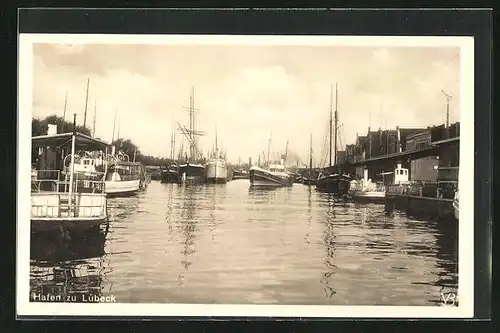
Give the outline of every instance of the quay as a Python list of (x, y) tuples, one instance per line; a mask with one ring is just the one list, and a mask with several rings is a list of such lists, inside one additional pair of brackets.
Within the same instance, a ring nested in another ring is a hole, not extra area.
[[(347, 145), (345, 151), (339, 151), (340, 158), (338, 163), (331, 167), (314, 169), (315, 172), (337, 173), (341, 171), (350, 175), (355, 180), (366, 178), (381, 184), (385, 187), (385, 200), (377, 200), (378, 204), (384, 202), (387, 212), (391, 212), (395, 209), (403, 211), (413, 216), (440, 220), (449, 218), (454, 216), (453, 199), (458, 187), (460, 132), (460, 122), (452, 124), (429, 127), (425, 129), (404, 129), (371, 131), (369, 127), (367, 136), (357, 136), (356, 143), (352, 145)], [(398, 171), (402, 172), (401, 168), (408, 171), (408, 184), (393, 184), (390, 177), (384, 176)], [(298, 174), (306, 174), (309, 169), (299, 169)]]

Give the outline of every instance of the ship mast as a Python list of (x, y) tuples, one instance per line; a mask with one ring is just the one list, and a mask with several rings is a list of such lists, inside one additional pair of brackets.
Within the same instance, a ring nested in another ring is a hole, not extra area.
[(88, 78), (87, 85), (86, 94), (85, 107), (84, 116), (84, 120), (83, 127), (86, 127), (87, 109), (88, 105), (89, 91), (89, 86), (90, 78)]
[(112, 141), (113, 143), (115, 139), (115, 134), (116, 120), (117, 114), (117, 110), (115, 107), (115, 112), (113, 126)]
[(197, 147), (197, 137), (203, 135), (203, 132), (196, 130), (195, 123), (195, 112), (200, 110), (194, 109), (194, 87), (192, 87), (190, 97), (190, 107), (182, 107), (188, 109), (189, 115), (189, 128), (186, 127), (177, 123), (179, 129), (189, 142), (190, 148), (190, 156), (187, 158), (193, 163), (200, 153)]
[(287, 159), (288, 151), (288, 142), (287, 140), (286, 145), (284, 159), (283, 163), (285, 163)]
[(334, 162), (336, 166), (337, 162), (337, 150), (338, 122), (338, 83), (336, 83), (335, 100), (335, 110), (334, 129), (334, 151), (335, 153), (334, 158)]
[(65, 96), (65, 100), (63, 114), (63, 119), (61, 129), (61, 133), (64, 133), (65, 119), (66, 112), (67, 108), (67, 101), (68, 91), (66, 91)]
[(174, 160), (175, 156), (175, 126), (173, 121), (172, 126), (171, 143), (171, 160)]
[(313, 154), (312, 149), (312, 133), (310, 136), (310, 151), (309, 156), (310, 154), (309, 159), (309, 176), (311, 176), (312, 168), (312, 152)]
[(219, 157), (218, 145), (217, 138), (217, 125), (215, 128), (215, 158), (218, 159)]
[(270, 150), (272, 137), (272, 133), (271, 132), (270, 137), (268, 143), (267, 160), (266, 158), (268, 165), (270, 162)]
[(96, 121), (96, 102), (95, 100), (94, 107), (94, 115), (93, 124), (92, 137), (95, 137), (95, 133)]
[(190, 144), (190, 159), (193, 160), (195, 156), (195, 148), (194, 129), (195, 125), (194, 123), (195, 119), (194, 112), (194, 87), (192, 87), (191, 90), (190, 101), (189, 112), (190, 118), (189, 125), (191, 141)]
[(329, 165), (331, 168), (332, 164), (332, 127), (333, 129), (332, 120), (332, 103), (333, 85), (331, 85), (330, 94), (330, 111), (329, 130)]

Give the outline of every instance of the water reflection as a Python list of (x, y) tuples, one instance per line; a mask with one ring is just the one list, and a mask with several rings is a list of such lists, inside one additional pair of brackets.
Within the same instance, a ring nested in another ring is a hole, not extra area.
[[(197, 200), (200, 200), (198, 193), (204, 189), (199, 186), (184, 186), (181, 190), (181, 200), (183, 203), (181, 207), (181, 220), (178, 226), (184, 238), (183, 242), (184, 246), (182, 252), (183, 258), (181, 262), (186, 272), (192, 264), (189, 257), (196, 252), (194, 245), (197, 222), (195, 218), (195, 215), (197, 211)], [(181, 273), (178, 275), (179, 281), (181, 285), (185, 274)]]
[(31, 278), (30, 289), (30, 301), (47, 301), (46, 297), (53, 297), (52, 301), (65, 302), (82, 302), (91, 301), (110, 292), (112, 283), (107, 279), (107, 274), (112, 272), (106, 257), (105, 248), (106, 237), (109, 230), (109, 224), (105, 224), (83, 231), (34, 233), (31, 235), (30, 262), (30, 274)]
[(83, 293), (108, 294), (113, 280), (113, 293), (119, 302), (281, 304), (384, 305), (437, 305), (443, 292), (454, 292), (457, 288), (457, 225), (415, 220), (397, 212), (387, 217), (382, 205), (354, 205), (307, 186), (296, 185), (290, 188), (266, 189), (250, 188), (248, 180), (205, 186), (184, 186), (151, 182), (147, 191), (135, 197), (109, 200), (110, 230), (91, 231), (87, 234), (33, 236), (31, 251), (31, 292), (47, 292), (49, 287), (55, 293)]
[(304, 239), (307, 244), (309, 244), (309, 238), (311, 230), (311, 224), (313, 219), (312, 212), (312, 187), (308, 185), (307, 190), (307, 208), (308, 206), (307, 213), (307, 230)]
[(335, 264), (335, 243), (336, 239), (335, 228), (335, 211), (332, 205), (328, 205), (329, 209), (326, 214), (324, 235), (323, 239), (326, 250), (326, 257), (324, 262), (326, 269), (322, 274), (322, 278), (320, 281), (324, 288), (325, 294), (325, 298), (331, 298), (336, 292), (333, 287), (333, 280), (332, 276), (337, 272), (338, 268)]

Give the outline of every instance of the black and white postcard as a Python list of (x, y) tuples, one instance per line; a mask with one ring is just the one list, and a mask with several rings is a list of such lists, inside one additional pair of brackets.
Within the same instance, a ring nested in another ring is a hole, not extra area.
[(17, 315), (328, 317), (434, 317), (473, 317), (474, 231), (474, 41), (473, 37), (146, 35), (19, 34), (19, 53), (17, 279)]

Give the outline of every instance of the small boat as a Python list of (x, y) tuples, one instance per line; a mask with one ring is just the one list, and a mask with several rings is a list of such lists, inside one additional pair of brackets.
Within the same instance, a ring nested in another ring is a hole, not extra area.
[(355, 203), (364, 203), (385, 204), (385, 186), (382, 184), (377, 184), (372, 182), (369, 178), (367, 181), (363, 181), (359, 182), (354, 180), (351, 183), (351, 194), (352, 198)]
[(458, 188), (455, 192), (455, 193), (452, 205), (454, 210), (454, 215), (457, 220), (459, 220), (459, 191)]
[[(49, 161), (46, 168), (32, 171), (31, 186), (31, 232), (58, 230), (84, 230), (104, 223), (107, 219), (107, 204), (104, 181), (105, 172), (97, 172), (89, 169), (82, 171), (75, 170), (76, 148), (81, 147), (88, 151), (100, 152), (107, 157), (108, 143), (77, 132), (57, 134), (57, 129), (51, 129), (49, 125), (49, 134), (32, 138), (32, 147), (38, 149), (40, 160)], [(59, 154), (69, 150), (69, 166), (57, 167)], [(74, 125), (77, 120), (75, 115)]]
[(317, 178), (312, 178), (304, 177), (302, 183), (303, 184), (309, 186), (317, 185)]
[(105, 191), (108, 196), (124, 196), (133, 195), (140, 191), (144, 190), (147, 186), (147, 183), (145, 174), (145, 170), (142, 164), (138, 162), (119, 161), (111, 163), (108, 167), (108, 170), (106, 174)]
[(164, 183), (180, 183), (179, 166), (176, 164), (171, 164), (171, 165), (161, 171), (161, 182)]
[(146, 172), (147, 170), (151, 180), (155, 180), (156, 181), (161, 180), (161, 169), (158, 167), (147, 167), (146, 170)]
[(232, 179), (234, 180), (243, 179), (248, 179), (249, 177), (249, 173), (247, 171), (239, 169), (235, 169), (234, 171), (233, 169), (233, 175)]

